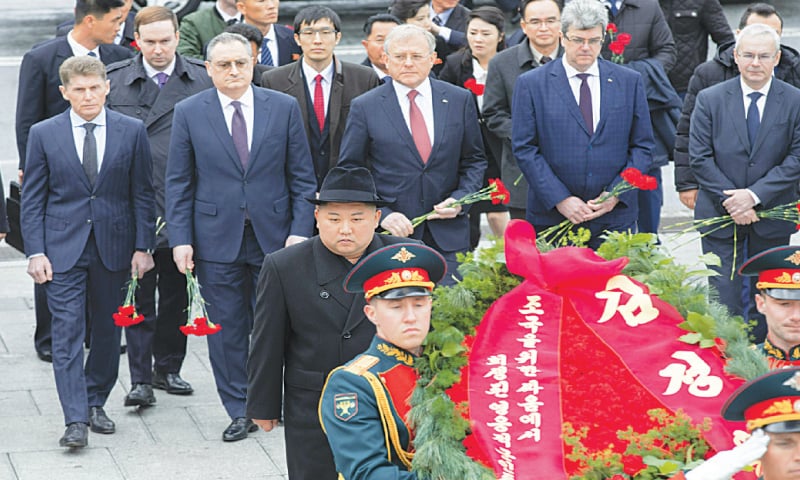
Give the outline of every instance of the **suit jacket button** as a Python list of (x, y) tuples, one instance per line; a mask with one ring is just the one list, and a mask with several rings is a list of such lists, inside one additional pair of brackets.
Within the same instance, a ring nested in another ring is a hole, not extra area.
[(350, 339), (352, 336), (350, 332), (348, 331), (343, 334), (343, 338), (346, 339)]
[(92, 222), (92, 221), (91, 219), (87, 219), (86, 223), (89, 224), (93, 223)]
[(330, 296), (329, 292), (323, 290), (323, 291), (320, 292), (319, 295), (322, 299), (328, 299)]
[(96, 196), (92, 195), (91, 197), (90, 195), (90, 200), (92, 200), (96, 199)]
[(750, 163), (749, 164), (750, 167), (752, 167), (756, 165), (752, 162)]

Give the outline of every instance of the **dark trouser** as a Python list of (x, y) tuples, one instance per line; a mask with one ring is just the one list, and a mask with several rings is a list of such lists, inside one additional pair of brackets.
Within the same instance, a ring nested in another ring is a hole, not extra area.
[[(751, 332), (756, 344), (763, 342), (766, 336), (767, 328), (764, 316), (756, 310), (753, 295), (758, 292), (755, 286), (758, 277), (743, 277), (736, 271), (749, 258), (767, 249), (789, 244), (789, 236), (774, 238), (764, 238), (757, 235), (748, 227), (738, 229), (736, 241), (736, 266), (733, 265), (734, 255), (734, 243), (732, 237), (722, 238), (703, 237), (701, 241), (703, 253), (713, 253), (720, 257), (721, 263), (719, 267), (709, 267), (720, 275), (709, 277), (709, 285), (715, 289), (720, 303), (727, 307), (731, 315), (741, 315), (745, 321), (756, 320), (757, 324)], [(745, 300), (745, 287), (749, 293)], [(745, 286), (745, 278), (748, 285)]]
[[(84, 250), (74, 267), (64, 273), (53, 273), (53, 280), (45, 284), (49, 307), (52, 314), (52, 335), (53, 365), (57, 389), (66, 424), (77, 422), (88, 423), (88, 410), (90, 406), (103, 406), (117, 379), (120, 353), (120, 329), (114, 325), (112, 315), (124, 299), (124, 287), (130, 273), (126, 270), (115, 272), (107, 270), (101, 260), (95, 244), (94, 235), (90, 235)], [(86, 324), (86, 302), (89, 291), (92, 301), (90, 308), (92, 317), (91, 348), (84, 366), (83, 346)]]
[(638, 205), (639, 209), (638, 222), (638, 232), (643, 233), (652, 233), (657, 234), (660, 222), (660, 215), (663, 202), (663, 190), (661, 168), (657, 167), (646, 173), (657, 178), (658, 186), (655, 190), (646, 191), (644, 190), (638, 190)]
[[(336, 480), (338, 476), (332, 454), (326, 437), (319, 422), (317, 412), (321, 390), (311, 389), (309, 385), (303, 385), (308, 388), (293, 387), (287, 383), (284, 400), (285, 412), (285, 427), (284, 434), (285, 438), (288, 475), (291, 480)], [(313, 461), (309, 461), (309, 457), (313, 457)]]
[[(161, 373), (179, 373), (186, 353), (186, 337), (178, 328), (186, 322), (187, 293), (185, 276), (179, 272), (173, 260), (171, 248), (158, 248), (153, 255), (155, 267), (144, 275), (140, 281), (137, 293), (137, 311), (146, 317), (142, 323), (127, 328), (126, 334), (131, 383), (152, 384), (152, 359), (155, 358), (155, 369)], [(156, 310), (156, 289), (158, 293), (158, 307)]]
[(248, 381), (247, 368), (247, 361), (249, 350), (249, 338), (253, 324), (256, 285), (264, 256), (252, 228), (246, 226), (237, 258), (231, 263), (219, 263), (200, 260), (196, 260), (196, 270), (205, 300), (210, 321), (221, 324), (222, 328), (219, 332), (207, 337), (210, 359), (219, 396), (230, 418), (245, 417), (246, 394)]
[(526, 220), (526, 209), (522, 208), (509, 207), (508, 209), (509, 211), (510, 217), (513, 221), (513, 219), (517, 219)]
[[(429, 230), (426, 228), (421, 239), (423, 243), (439, 252), (445, 259), (447, 267), (447, 271), (438, 285), (450, 286), (455, 284), (457, 279), (462, 279), (457, 270), (458, 262), (456, 257), (457, 251), (443, 251), (434, 239)], [(464, 234), (468, 234), (467, 230)]]
[(36, 327), (34, 335), (34, 343), (36, 351), (40, 352), (52, 349), (51, 342), (52, 342), (51, 329), (52, 317), (48, 305), (46, 291), (44, 284), (34, 284), (34, 303), (36, 323)]

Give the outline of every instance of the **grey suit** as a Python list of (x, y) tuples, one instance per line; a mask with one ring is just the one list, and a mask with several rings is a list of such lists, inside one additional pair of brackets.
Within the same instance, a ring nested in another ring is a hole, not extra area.
[[(519, 75), (539, 66), (533, 55), (527, 38), (522, 43), (500, 52), (489, 63), (485, 88), (482, 112), (486, 126), (503, 142), (500, 166), (501, 170), (501, 179), (510, 192), (510, 207), (516, 209), (525, 209), (527, 205), (528, 184), (523, 177), (515, 186), (515, 181), (522, 175), (513, 153), (511, 143), (512, 120), (511, 115), (511, 106), (514, 86)], [(558, 57), (563, 52), (559, 46)]]
[[(700, 185), (695, 208), (695, 219), (704, 219), (728, 214), (722, 204), (727, 197), (722, 190), (747, 188), (757, 195), (761, 203), (754, 208), (761, 210), (796, 201), (800, 196), (798, 185), (800, 178), (800, 91), (786, 83), (774, 78), (766, 99), (757, 136), (752, 150), (748, 137), (745, 112), (747, 107), (744, 102), (739, 76), (699, 92), (691, 121), (689, 152), (692, 171)], [(712, 251), (721, 257), (720, 275), (710, 278), (709, 283), (717, 288), (721, 303), (726, 304), (734, 315), (746, 314), (742, 301), (742, 276), (736, 275), (731, 281), (731, 272), (734, 255), (734, 227), (728, 227), (709, 234), (702, 239), (704, 252)], [(762, 220), (748, 226), (737, 226), (736, 254), (742, 263), (748, 257), (775, 246), (788, 244), (795, 227), (792, 223), (775, 220)], [(754, 333), (761, 342), (767, 329), (763, 326)]]

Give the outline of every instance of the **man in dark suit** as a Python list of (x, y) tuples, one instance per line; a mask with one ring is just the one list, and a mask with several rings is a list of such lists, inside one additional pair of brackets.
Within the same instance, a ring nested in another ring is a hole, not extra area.
[[(729, 214), (735, 225), (702, 236), (702, 248), (705, 253), (712, 252), (720, 257), (719, 276), (709, 277), (709, 282), (718, 292), (720, 302), (728, 307), (732, 315), (743, 315), (746, 320), (758, 318), (760, 325), (752, 332), (758, 342), (762, 342), (767, 331), (762, 317), (756, 317), (751, 301), (744, 305), (742, 280), (740, 276), (731, 277), (735, 259), (745, 260), (769, 248), (787, 244), (796, 227), (792, 223), (758, 218), (757, 211), (797, 201), (800, 196), (798, 185), (800, 178), (800, 91), (773, 77), (773, 70), (780, 60), (780, 38), (773, 28), (762, 24), (746, 26), (739, 34), (733, 54), (741, 75), (699, 92), (692, 116), (689, 145), (691, 168), (700, 186), (695, 207), (695, 219), (704, 219)], [(748, 300), (755, 294), (755, 281), (750, 281)]]
[[(136, 13), (132, 11), (133, 0), (124, 0), (125, 4), (123, 8), (123, 21), (113, 43), (131, 49), (134, 53), (139, 49), (135, 42), (134, 29), (134, 21)], [(75, 21), (72, 19), (58, 25), (56, 31), (56, 36), (66, 36), (74, 27)]]
[(574, 0), (564, 8), (561, 19), (563, 55), (560, 60), (550, 62), (520, 76), (514, 90), (512, 108), (512, 141), (515, 157), (529, 184), (527, 218), (539, 232), (566, 219), (589, 230), (591, 234), (589, 247), (598, 248), (602, 231), (635, 231), (638, 211), (636, 191), (629, 191), (617, 197), (603, 198), (621, 180), (620, 173), (631, 166), (645, 173), (650, 168), (653, 137), (645, 93), (640, 75), (632, 70), (598, 58), (608, 20), (605, 8), (595, 0)]
[(341, 21), (334, 11), (324, 6), (309, 6), (299, 11), (294, 20), (295, 40), (304, 53), (300, 61), (271, 70), (263, 74), (260, 86), (282, 92), (294, 97), (299, 104), (315, 169), (317, 185), (321, 185), (329, 169), (337, 164), (339, 157), (340, 145), (352, 99), (380, 84), (377, 74), (362, 66), (340, 61), (334, 56), (334, 49), (341, 38)]
[(528, 185), (524, 179), (517, 181), (522, 174), (513, 155), (511, 143), (511, 106), (514, 86), (519, 75), (561, 56), (562, 52), (559, 44), (560, 14), (560, 5), (554, 0), (523, 0), (520, 7), (521, 11), (520, 25), (528, 40), (502, 51), (490, 60), (485, 87), (482, 113), (487, 127), (499, 138), (503, 140), (501, 164), (501, 179), (510, 192), (509, 210), (511, 218), (524, 219), (527, 200)]
[[(419, 239), (440, 252), (449, 261), (446, 282), (453, 282), (452, 276), (457, 274), (456, 253), (469, 249), (469, 227), (467, 215), (460, 205), (450, 206), (455, 200), (480, 189), (487, 163), (484, 152), (474, 99), (469, 91), (437, 80), (429, 79), (429, 73), (436, 59), (435, 38), (419, 26), (404, 24), (390, 31), (385, 43), (388, 67), (393, 80), (364, 94), (353, 101), (342, 141), (340, 164), (366, 166), (373, 172), (379, 195), (391, 204), (383, 208), (381, 227), (394, 235)], [(415, 228), (410, 220), (433, 210), (437, 212)]]
[(277, 67), (260, 64), (258, 63), (263, 36), (259, 30), (254, 26), (243, 23), (236, 23), (226, 27), (224, 32), (239, 34), (249, 41), (253, 54), (253, 74), (252, 85), (261, 87), (261, 76), (267, 71)]
[(377, 207), (384, 205), (377, 195), (372, 177), (367, 169), (334, 167), (326, 177), (317, 198), (308, 199), (317, 205), (315, 213), (320, 234), (300, 244), (266, 255), (257, 290), (256, 312), (251, 351), (248, 362), (249, 382), (247, 415), (268, 432), (278, 423), (284, 405), (285, 434), (288, 475), (294, 480), (333, 480), (337, 475), (328, 443), (317, 419), (317, 409), (323, 385), (330, 371), (351, 359), (369, 345), (376, 328), (363, 315), (364, 296), (344, 292), (342, 283), (352, 265), (365, 255), (386, 245), (408, 240), (376, 233), (381, 214)]
[[(53, 362), (56, 384), (67, 428), (59, 444), (66, 447), (85, 447), (88, 441), (87, 423), (95, 433), (114, 434), (115, 426), (102, 409), (117, 379), (121, 330), (115, 326), (112, 316), (124, 298), (124, 283), (134, 275), (140, 277), (154, 266), (151, 251), (155, 243), (154, 193), (152, 188), (150, 148), (143, 122), (103, 108), (109, 86), (104, 65), (96, 58), (77, 56), (65, 61), (60, 68), (61, 92), (71, 105), (69, 110), (35, 125), (30, 132), (26, 163), (26, 185), (22, 203), (22, 227), (29, 264), (28, 272), (37, 284), (44, 284), (52, 317), (53, 343)], [(91, 347), (84, 367), (83, 346), (87, 297), (91, 299)]]
[[(108, 64), (131, 57), (131, 50), (112, 44), (123, 18), (124, 0), (77, 0), (75, 7), (75, 27), (67, 35), (50, 40), (36, 46), (23, 56), (19, 75), (16, 117), (16, 137), (19, 156), (18, 181), (22, 184), (25, 167), (26, 149), (29, 130), (33, 124), (63, 112), (70, 107), (59, 91), (58, 68), (64, 60), (72, 56), (91, 55), (98, 57), (103, 63)], [(50, 326), (51, 320), (43, 287), (36, 285), (34, 291), (37, 327), (34, 336), (35, 348), (40, 359), (47, 361), (52, 360)]]
[[(166, 168), (173, 112), (176, 102), (213, 86), (201, 61), (175, 54), (178, 43), (178, 21), (174, 12), (167, 7), (155, 6), (141, 9), (135, 18), (136, 41), (142, 52), (134, 58), (111, 65), (108, 69), (111, 90), (108, 97), (108, 108), (145, 122), (152, 153), (156, 216), (163, 219), (165, 215), (164, 194)], [(193, 388), (179, 376), (180, 371), (186, 352), (186, 337), (177, 328), (185, 322), (187, 302), (185, 277), (176, 268), (167, 239), (169, 226), (160, 229), (154, 254), (155, 268), (142, 277), (137, 294), (138, 311), (145, 317), (144, 322), (127, 328), (126, 335), (132, 389), (125, 398), (125, 406), (150, 406), (156, 401), (152, 388), (160, 388), (172, 394), (191, 394)], [(156, 308), (156, 290), (158, 290), (158, 308)]]
[(208, 337), (210, 359), (219, 395), (232, 422), (223, 434), (223, 441), (241, 440), (258, 427), (246, 417), (247, 372), (246, 366), (253, 320), (256, 283), (265, 254), (299, 242), (310, 236), (313, 229), (313, 207), (304, 199), (316, 193), (313, 168), (297, 102), (288, 95), (252, 86), (252, 53), (246, 38), (223, 32), (209, 43), (206, 65), (215, 87), (184, 100), (175, 107), (166, 175), (166, 208), (170, 244), (175, 262), (182, 273), (195, 267), (206, 300), (210, 318), (224, 327), (220, 332)]
[(443, 63), (451, 53), (467, 45), (466, 32), (470, 10), (459, 3), (459, 0), (431, 0), (429, 12), (431, 23), (430, 32), (436, 37), (436, 53), (439, 60), (433, 68), (433, 72), (437, 76), (443, 67)]
[(279, 0), (237, 0), (236, 6), (241, 14), (244, 23), (257, 27), (263, 35), (261, 46), (260, 56), (258, 60), (259, 64), (276, 67), (289, 64), (296, 61), (301, 53), (300, 47), (295, 42), (292, 30), (286, 26), (277, 24), (279, 11)]
[(362, 61), (361, 65), (372, 68), (381, 80), (381, 84), (385, 82), (389, 75), (385, 62), (383, 46), (386, 37), (393, 28), (402, 23), (398, 18), (390, 14), (383, 13), (371, 16), (366, 21), (363, 28), (365, 39), (361, 42), (366, 51), (367, 57)]

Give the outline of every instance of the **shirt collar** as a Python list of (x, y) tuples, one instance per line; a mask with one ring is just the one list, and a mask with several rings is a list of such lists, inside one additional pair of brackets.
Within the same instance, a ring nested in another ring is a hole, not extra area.
[(756, 91), (762, 93), (763, 96), (766, 97), (768, 93), (771, 86), (772, 80), (772, 75), (767, 82), (761, 89), (755, 90), (748, 86), (740, 75), (740, 84), (744, 95), (746, 96)]
[[(414, 90), (418, 91), (421, 96), (424, 97), (431, 98), (431, 86), (429, 77), (426, 77), (424, 81), (418, 86)], [(392, 82), (393, 85), (398, 96), (407, 97), (408, 94), (412, 89), (398, 82)]]
[(335, 59), (332, 59), (331, 63), (325, 68), (320, 72), (318, 72), (304, 61), (306, 60), (302, 58), (301, 62), (301, 66), (306, 79), (309, 84), (313, 83), (315, 78), (318, 74), (322, 75), (324, 80), (330, 85), (332, 81), (334, 69)]
[[(252, 108), (254, 105), (254, 96), (252, 86), (250, 86), (242, 96), (238, 100), (242, 105), (248, 107)], [(217, 94), (223, 109), (227, 107), (234, 100), (221, 92), (217, 88)]]
[(162, 72), (170, 76), (172, 75), (175, 68), (175, 64), (176, 62), (174, 57), (172, 61), (167, 67), (162, 70), (158, 70), (152, 67), (143, 57), (142, 62), (143, 60), (143, 65), (147, 76), (151, 78), (155, 77), (158, 73)]
[(70, 109), (70, 119), (72, 127), (75, 128), (82, 127), (86, 123), (93, 123), (98, 126), (106, 126), (106, 112), (104, 107), (99, 114), (94, 118), (90, 120), (85, 120), (78, 115), (74, 110)]
[(431, 21), (434, 17), (438, 16), (441, 20), (442, 25), (445, 25), (449, 19), (449, 18), (455, 7), (445, 10), (442, 12), (437, 14), (434, 10), (432, 2), (429, 5), (429, 14)]
[(220, 1), (218, 0), (215, 4), (215, 8), (217, 12), (223, 20), (223, 21), (227, 23), (231, 20), (241, 21), (241, 14), (237, 12), (237, 14), (233, 16), (229, 15), (223, 11), (220, 7)]
[[(541, 58), (545, 55), (537, 50), (529, 40), (526, 40), (533, 57), (537, 63), (541, 63)], [(558, 45), (556, 45), (553, 51), (549, 54), (547, 54), (552, 62), (557, 56), (558, 50)]]
[(70, 31), (67, 35), (67, 40), (70, 47), (72, 51), (74, 56), (83, 56), (88, 55), (89, 52), (94, 52), (99, 59), (99, 46), (92, 50), (88, 49), (76, 41), (73, 36), (73, 31)]
[(580, 72), (570, 65), (569, 64), (566, 59), (566, 56), (562, 56), (562, 63), (564, 67), (566, 74), (567, 78), (571, 78), (575, 76), (580, 73), (586, 73), (592, 76), (599, 77), (599, 68), (597, 59), (585, 72)]

